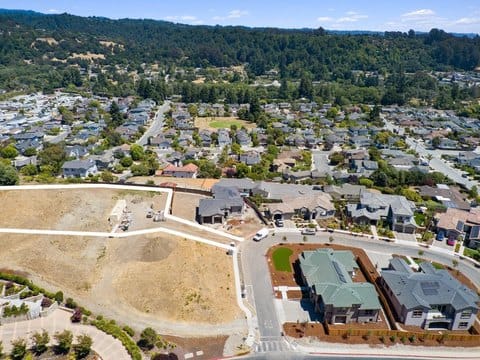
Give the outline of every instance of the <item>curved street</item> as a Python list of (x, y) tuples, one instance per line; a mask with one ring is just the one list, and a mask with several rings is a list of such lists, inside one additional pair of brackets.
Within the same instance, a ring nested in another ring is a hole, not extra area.
[[(303, 243), (303, 235), (294, 230), (290, 232), (286, 231), (278, 232), (274, 235), (270, 235), (259, 242), (245, 241), (239, 247), (244, 277), (244, 285), (247, 292), (246, 300), (256, 308), (256, 318), (254, 319), (255, 329), (259, 338), (259, 348), (265, 351), (281, 352), (291, 354), (293, 350), (304, 352), (312, 352), (312, 349), (298, 347), (294, 348), (282, 338), (282, 327), (278, 318), (274, 300), (274, 292), (266, 259), (266, 253), (269, 248), (279, 243)], [(388, 255), (394, 254), (417, 257), (419, 250), (423, 251), (422, 257), (429, 260), (442, 263), (446, 265), (452, 265), (453, 256), (443, 252), (417, 246), (416, 244), (409, 246), (405, 244), (372, 239), (368, 237), (356, 236), (346, 234), (319, 232), (314, 236), (307, 237), (308, 243), (328, 243), (330, 235), (334, 237), (334, 243), (337, 244), (358, 247), (366, 251)], [(458, 260), (458, 269), (466, 275), (471, 281), (480, 287), (480, 272), (468, 260)], [(328, 348), (320, 349), (328, 353), (345, 350), (346, 356), (355, 352), (341, 344), (337, 346), (329, 344)], [(398, 355), (415, 353), (416, 348), (404, 347), (399, 350)], [(480, 355), (477, 349), (473, 349), (473, 357), (468, 352), (464, 358), (475, 358)], [(378, 355), (378, 349), (372, 351), (364, 350), (366, 355)], [(454, 353), (447, 348), (442, 348), (445, 354)], [(425, 355), (425, 350), (418, 353)], [(287, 241), (281, 240), (285, 236)], [(268, 346), (261, 344), (266, 342)]]

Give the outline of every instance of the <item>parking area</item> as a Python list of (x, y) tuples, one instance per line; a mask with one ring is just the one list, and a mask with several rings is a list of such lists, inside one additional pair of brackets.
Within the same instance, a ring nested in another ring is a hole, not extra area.
[(448, 245), (447, 240), (449, 239), (445, 238), (441, 241), (434, 239), (431, 245), (431, 246), (448, 250), (449, 251), (454, 251), (455, 247), (456, 241), (451, 242), (452, 245)]

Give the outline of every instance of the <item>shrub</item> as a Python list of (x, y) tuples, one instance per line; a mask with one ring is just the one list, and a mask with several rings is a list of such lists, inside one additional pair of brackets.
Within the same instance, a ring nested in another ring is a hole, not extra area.
[(400, 340), (404, 345), (406, 343), (407, 339), (405, 336), (402, 336), (400, 339)]
[(383, 343), (385, 343), (385, 335), (384, 337), (383, 335), (379, 337), (379, 340)]
[(72, 323), (79, 323), (81, 321), (82, 317), (82, 312), (80, 308), (76, 308), (73, 314), (70, 319)]
[(397, 337), (396, 335), (391, 335), (389, 338), (392, 343), (394, 343), (396, 341)]
[(65, 306), (68, 308), (72, 309), (76, 309), (78, 307), (76, 302), (71, 298), (67, 298), (66, 301)]
[(130, 327), (128, 326), (124, 326), (123, 329), (130, 337), (133, 337), (135, 334), (134, 330)]
[(12, 360), (20, 360), (24, 359), (27, 353), (27, 348), (26, 341), (23, 339), (18, 339), (11, 342), (12, 346), (11, 353), (10, 351), (10, 356)]
[(416, 340), (416, 336), (414, 335), (412, 335), (409, 337), (409, 341), (412, 343), (414, 343)]
[(127, 333), (122, 330), (119, 326), (113, 324), (102, 319), (98, 320), (98, 317), (96, 321), (92, 321), (92, 325), (104, 332), (112, 336), (120, 341), (126, 349), (128, 353), (129, 353), (133, 360), (142, 360), (141, 352), (139, 348), (133, 340), (129, 337)]
[(64, 296), (62, 291), (57, 291), (59, 292), (56, 292), (54, 296), (54, 300), (59, 303), (59, 304), (63, 302)]
[(54, 337), (57, 342), (55, 346), (55, 352), (59, 354), (68, 354), (71, 348), (73, 340), (73, 336), (72, 332), (68, 330), (64, 330), (64, 331), (60, 333), (58, 331), (54, 336)]

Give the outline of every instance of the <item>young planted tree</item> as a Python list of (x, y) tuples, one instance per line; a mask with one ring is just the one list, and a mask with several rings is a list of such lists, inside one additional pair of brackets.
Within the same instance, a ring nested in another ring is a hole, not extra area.
[(47, 350), (49, 341), (50, 341), (50, 337), (47, 331), (43, 330), (41, 333), (37, 332), (32, 335), (32, 339), (33, 345), (32, 349), (36, 355), (39, 355), (43, 353)]
[(93, 342), (91, 337), (87, 335), (84, 334), (82, 335), (77, 336), (77, 343), (74, 347), (77, 359), (82, 359), (88, 356), (90, 353)]
[(73, 339), (73, 335), (71, 331), (67, 330), (62, 331), (61, 333), (57, 332), (54, 336), (54, 337), (57, 342), (56, 346), (55, 347), (55, 351), (60, 354), (65, 354), (69, 353), (72, 346)]
[(10, 358), (13, 360), (23, 360), (27, 353), (27, 348), (26, 341), (23, 339), (16, 339), (11, 342), (12, 348), (10, 354)]

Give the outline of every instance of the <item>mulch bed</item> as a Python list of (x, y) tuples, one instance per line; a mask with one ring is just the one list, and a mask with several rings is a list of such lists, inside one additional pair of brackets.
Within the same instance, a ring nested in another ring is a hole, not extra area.
[(323, 342), (333, 343), (356, 344), (367, 344), (372, 347), (381, 346), (390, 346), (403, 343), (406, 345), (421, 346), (437, 346), (460, 347), (479, 347), (478, 340), (466, 341), (460, 341), (446, 340), (442, 343), (436, 340), (423, 340), (416, 339), (412, 342), (407, 338), (403, 339), (404, 341), (399, 337), (394, 338), (393, 342), (388, 336), (384, 336), (382, 342), (382, 337), (378, 336), (345, 336), (339, 335), (337, 336), (327, 335), (323, 325), (318, 323), (310, 323), (306, 324), (298, 323), (285, 323), (283, 327), (285, 335), (295, 338), (313, 337)]
[(225, 343), (228, 337), (226, 336), (211, 337), (199, 338), (189, 338), (179, 337), (167, 335), (162, 335), (162, 339), (163, 338), (168, 341), (176, 344), (178, 346), (172, 352), (178, 356), (178, 359), (184, 359), (184, 355), (188, 353), (195, 353), (200, 350), (204, 352), (204, 355), (200, 356), (195, 355), (195, 359), (205, 359), (222, 358)]

